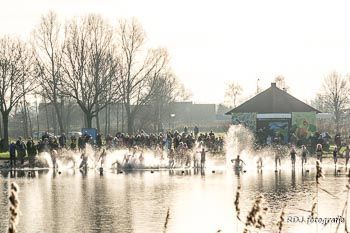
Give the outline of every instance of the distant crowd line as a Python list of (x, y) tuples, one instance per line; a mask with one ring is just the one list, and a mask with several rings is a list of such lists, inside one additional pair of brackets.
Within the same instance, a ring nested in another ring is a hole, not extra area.
[(193, 132), (190, 132), (186, 126), (183, 132), (173, 131), (168, 131), (164, 133), (154, 134), (147, 134), (142, 130), (135, 135), (130, 135), (118, 132), (115, 136), (107, 135), (104, 142), (102, 135), (98, 133), (95, 139), (87, 133), (77, 136), (73, 135), (68, 139), (64, 133), (58, 137), (52, 136), (46, 132), (36, 144), (31, 137), (25, 142), (20, 136), (16, 142), (12, 141), (9, 146), (10, 162), (10, 167), (17, 166), (17, 159), (22, 167), (26, 158), (29, 160), (29, 164), (33, 165), (36, 157), (39, 153), (46, 152), (50, 153), (52, 157), (64, 149), (84, 153), (87, 143), (97, 150), (104, 149), (110, 150), (139, 148), (140, 150), (147, 149), (154, 150), (155, 154), (163, 154), (164, 149), (167, 153), (170, 160), (172, 157), (174, 161), (188, 164), (190, 160), (188, 154), (195, 149), (196, 144), (212, 153), (219, 153), (223, 152), (224, 146), (224, 142), (223, 137), (216, 136), (214, 132), (204, 133), (200, 133), (198, 127), (194, 128)]

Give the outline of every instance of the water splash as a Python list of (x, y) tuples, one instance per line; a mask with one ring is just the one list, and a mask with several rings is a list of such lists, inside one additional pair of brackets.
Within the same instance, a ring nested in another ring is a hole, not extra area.
[[(258, 159), (261, 158), (263, 162), (263, 169), (275, 169), (275, 156), (278, 154), (281, 158), (281, 165), (279, 169), (289, 168), (291, 163), (290, 162), (289, 152), (290, 148), (286, 145), (279, 145), (277, 149), (270, 146), (258, 149), (255, 143), (255, 138), (253, 132), (247, 128), (241, 125), (232, 125), (229, 129), (225, 138), (226, 165), (227, 168), (231, 170), (233, 166), (231, 160), (236, 158), (238, 154), (245, 164), (244, 169), (247, 170), (257, 170), (257, 165)], [(301, 151), (297, 150), (297, 154), (299, 155)]]
[(227, 168), (232, 168), (232, 164), (231, 160), (236, 158), (238, 154), (241, 158), (247, 165), (250, 165), (246, 162), (253, 157), (252, 155), (254, 143), (254, 137), (251, 131), (248, 129), (240, 125), (231, 125), (229, 129), (225, 138), (226, 164)]

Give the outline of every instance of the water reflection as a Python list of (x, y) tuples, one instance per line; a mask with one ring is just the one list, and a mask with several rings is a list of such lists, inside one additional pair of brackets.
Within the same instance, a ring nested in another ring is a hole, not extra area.
[[(296, 167), (295, 169), (252, 171), (236, 173), (223, 169), (192, 169), (161, 171), (127, 172), (120, 174), (114, 171), (104, 170), (102, 176), (98, 170), (79, 171), (75, 170), (59, 171), (1, 171), (0, 181), (2, 188), (0, 195), (0, 209), (7, 210), (7, 203), (8, 181), (15, 179), (21, 188), (20, 197), (22, 214), (19, 225), (19, 232), (162, 232), (167, 211), (170, 208), (170, 217), (167, 232), (215, 232), (220, 229), (224, 232), (234, 232), (243, 230), (243, 224), (238, 222), (234, 219), (235, 213), (234, 203), (237, 186), (241, 186), (241, 197), (240, 201), (241, 215), (243, 222), (255, 199), (259, 194), (263, 195), (269, 210), (265, 219), (267, 226), (266, 232), (275, 231), (274, 225), (284, 204), (286, 204), (286, 216), (298, 215), (305, 216), (309, 214), (299, 209), (311, 210), (316, 192), (315, 179), (315, 171), (313, 167), (303, 168)], [(334, 170), (334, 167), (324, 168), (326, 176), (321, 182), (322, 188), (327, 189), (335, 198), (322, 191), (318, 192), (319, 216), (328, 217), (335, 217), (341, 213), (346, 198), (345, 187), (347, 183), (346, 170), (342, 168)], [(285, 223), (283, 232), (312, 231), (312, 226), (305, 224)], [(325, 227), (319, 227), (319, 232), (334, 232), (335, 225), (330, 224)], [(6, 226), (8, 215), (5, 210), (4, 214), (0, 215), (0, 226)], [(0, 227), (0, 232), (6, 232), (6, 227)]]

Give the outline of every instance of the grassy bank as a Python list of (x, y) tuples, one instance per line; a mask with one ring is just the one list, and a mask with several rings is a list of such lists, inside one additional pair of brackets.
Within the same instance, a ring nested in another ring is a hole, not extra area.
[(0, 154), (0, 159), (9, 159), (9, 152), (3, 152), (1, 153)]

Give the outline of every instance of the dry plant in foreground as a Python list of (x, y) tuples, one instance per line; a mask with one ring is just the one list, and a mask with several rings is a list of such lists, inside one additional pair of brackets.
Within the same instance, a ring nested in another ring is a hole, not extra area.
[(18, 219), (19, 211), (19, 203), (18, 196), (19, 188), (17, 184), (13, 182), (10, 186), (10, 195), (9, 197), (10, 205), (9, 209), (10, 213), (10, 217), (8, 231), (9, 233), (13, 233), (17, 232), (16, 227), (17, 223), (18, 225), (19, 217)]

